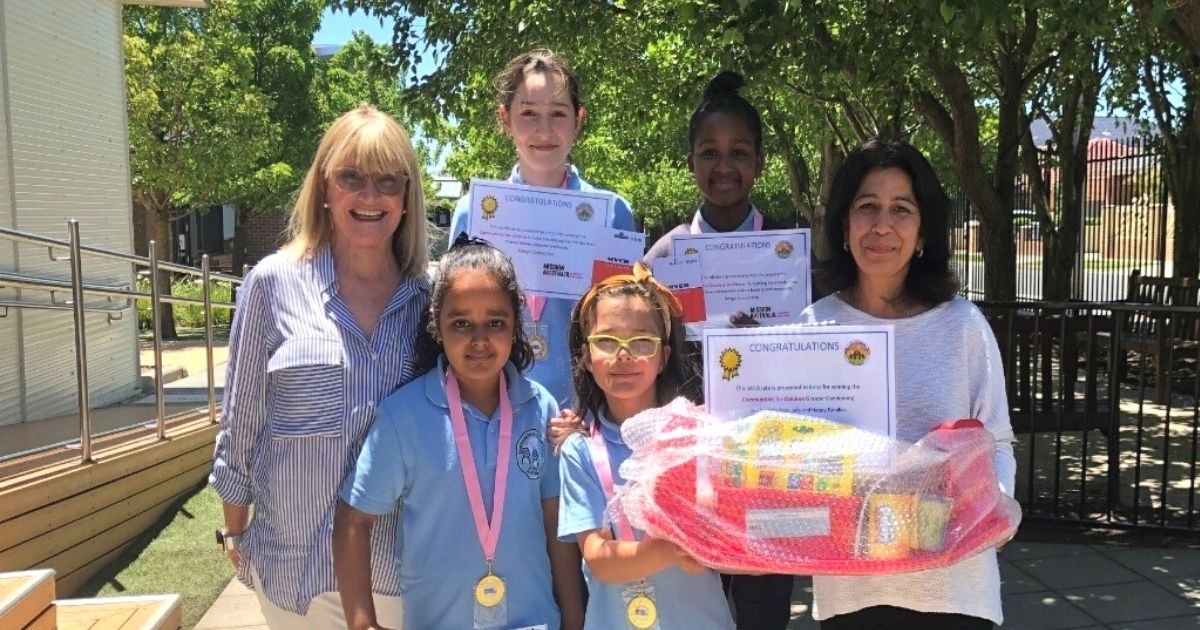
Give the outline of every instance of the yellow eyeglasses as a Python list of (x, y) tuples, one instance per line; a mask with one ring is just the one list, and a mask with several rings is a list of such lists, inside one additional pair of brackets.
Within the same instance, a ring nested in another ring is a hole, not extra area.
[(611, 335), (598, 334), (588, 336), (587, 340), (595, 352), (610, 356), (616, 356), (623, 349), (629, 352), (632, 357), (649, 357), (655, 355), (658, 351), (662, 342), (660, 338), (652, 336), (638, 336), (626, 339)]

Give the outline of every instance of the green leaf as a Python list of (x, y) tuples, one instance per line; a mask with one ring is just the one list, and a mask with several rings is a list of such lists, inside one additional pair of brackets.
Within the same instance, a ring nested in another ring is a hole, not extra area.
[(954, 19), (959, 10), (958, 8), (953, 6), (947, 1), (943, 1), (940, 5), (939, 11), (944, 22), (948, 24)]
[(1156, 0), (1151, 10), (1149, 21), (1156, 28), (1161, 29), (1165, 27), (1173, 21), (1175, 17), (1174, 9), (1172, 9), (1168, 0)]

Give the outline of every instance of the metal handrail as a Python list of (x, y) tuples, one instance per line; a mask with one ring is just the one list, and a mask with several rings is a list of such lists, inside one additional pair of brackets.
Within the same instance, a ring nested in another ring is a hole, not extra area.
[[(70, 242), (24, 232), (8, 228), (0, 227), (0, 239), (21, 243), (47, 247), (51, 260), (58, 262), (64, 262), (69, 260), (69, 256), (63, 257), (54, 255), (54, 248), (70, 250), (72, 246)], [(148, 257), (118, 252), (92, 246), (80, 245), (79, 249), (83, 253), (92, 255), (96, 257), (142, 265), (148, 265)], [(181, 273), (198, 277), (202, 275), (201, 270), (189, 266), (160, 261), (158, 265), (161, 270)], [(239, 283), (243, 278), (214, 272), (210, 274), (211, 279)]]
[[(0, 287), (48, 291), (73, 291), (73, 281), (45, 279), (27, 275), (4, 272), (0, 272)], [(150, 295), (128, 288), (84, 284), (83, 289), (85, 294), (94, 296), (122, 298), (129, 300), (148, 299)], [(202, 299), (191, 298), (167, 295), (160, 297), (161, 301), (173, 304), (181, 304), (203, 306), (207, 303)], [(212, 302), (213, 306), (232, 309), (236, 305), (231, 302)], [(71, 259), (65, 257), (60, 260), (65, 263)], [(224, 281), (224, 277), (214, 279)]]
[[(50, 292), (50, 302), (37, 302), (20, 299), (0, 300), (5, 316), (9, 307), (49, 310), (72, 310), (74, 317), (74, 335), (80, 427), (81, 463), (92, 461), (92, 443), (90, 393), (87, 367), (85, 314), (89, 311), (107, 312), (110, 322), (132, 307), (136, 300), (149, 299), (152, 305), (151, 312), (155, 366), (156, 430), (158, 440), (166, 439), (165, 393), (162, 372), (162, 343), (159, 307), (162, 303), (198, 305), (204, 309), (207, 374), (208, 413), (210, 422), (216, 422), (212, 308), (233, 309), (236, 303), (212, 301), (211, 280), (241, 285), (241, 277), (211, 272), (208, 254), (202, 256), (200, 269), (157, 260), (157, 243), (151, 240), (145, 257), (83, 245), (80, 238), (78, 220), (68, 220), (68, 240), (64, 241), (0, 226), (0, 240), (46, 247), (51, 261), (70, 263), (70, 279), (66, 280), (0, 271), (0, 287)], [(85, 255), (97, 258), (126, 262), (149, 270), (150, 290), (148, 294), (129, 287), (88, 284), (83, 282), (83, 259)], [(167, 271), (197, 277), (203, 281), (203, 299), (161, 295), (157, 271)], [(99, 305), (85, 303), (85, 296), (126, 300), (124, 305)], [(64, 302), (54, 300), (54, 292), (70, 291), (71, 299)], [(66, 256), (55, 255), (56, 248), (68, 250)]]

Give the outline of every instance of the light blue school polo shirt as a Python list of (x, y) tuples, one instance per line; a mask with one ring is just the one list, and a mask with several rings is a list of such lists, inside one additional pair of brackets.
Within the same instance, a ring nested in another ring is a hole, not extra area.
[[(444, 355), (436, 368), (384, 399), (351, 476), (346, 479), (340, 498), (352, 507), (369, 514), (386, 514), (400, 501), (401, 511), (396, 548), (406, 630), (460, 630), (473, 627), (474, 585), (486, 572), (484, 554), (476, 532), (455, 444), (445, 389)], [(507, 584), (507, 627), (547, 624), (549, 630), (560, 628), (560, 615), (554, 599), (541, 501), (555, 497), (559, 490), (558, 461), (546, 441), (546, 419), (557, 414), (558, 406), (543, 387), (525, 378), (508, 363), (505, 370), (514, 417), (505, 510), (493, 569)], [(469, 404), (464, 404), (466, 424), (486, 509), (490, 520), (499, 441), (499, 407), (490, 419)]]
[[(719, 575), (712, 570), (700, 575), (690, 575), (677, 568), (670, 568), (648, 578), (648, 583), (654, 586), (660, 630), (727, 630), (735, 627), (723, 591)], [(588, 437), (573, 434), (563, 445), (560, 455), (561, 488), (558, 534), (560, 541), (576, 542), (576, 534), (606, 527), (604, 512), (607, 502), (591, 456)], [(585, 561), (582, 568), (589, 592), (585, 620), (585, 629), (604, 630), (627, 627), (622, 589), (626, 584), (606, 584), (596, 579)], [(622, 440), (619, 427), (609, 421), (601, 413), (601, 434), (607, 444), (614, 484), (625, 483), (619, 475), (619, 467), (632, 453)], [(634, 535), (640, 540), (642, 532), (636, 529)]]
[[(545, 359), (535, 361), (527, 373), (529, 378), (543, 385), (554, 397), (562, 408), (571, 407), (574, 400), (570, 355), (567, 341), (571, 310), (577, 300), (550, 298), (546, 300), (537, 329), (549, 342), (549, 352)], [(616, 194), (607, 227), (630, 231), (635, 230), (633, 216), (627, 201)], [(469, 219), (469, 195), (460, 198), (452, 219), (450, 237), (451, 244), (460, 232), (470, 232)], [(574, 166), (570, 165), (564, 189), (588, 192), (610, 192), (593, 186), (582, 179)], [(527, 335), (532, 333), (536, 327), (526, 307), (522, 314)], [(517, 184), (526, 184), (520, 175), (518, 167), (514, 166), (508, 181)], [(523, 284), (523, 279), (517, 278)]]

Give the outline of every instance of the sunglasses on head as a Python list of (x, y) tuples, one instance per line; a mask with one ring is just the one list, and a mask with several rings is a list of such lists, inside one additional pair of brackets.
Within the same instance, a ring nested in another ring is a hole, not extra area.
[(341, 191), (349, 193), (356, 193), (364, 190), (369, 181), (380, 195), (389, 196), (401, 195), (406, 191), (408, 180), (407, 175), (400, 173), (386, 173), (369, 176), (353, 168), (341, 168), (334, 173), (333, 182)]

